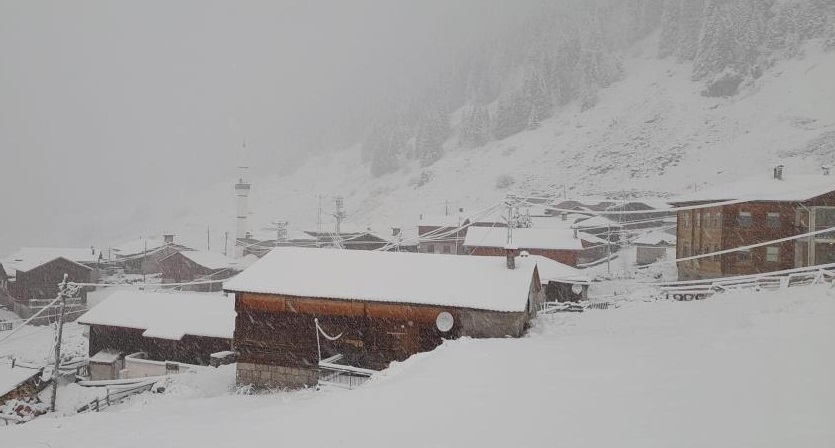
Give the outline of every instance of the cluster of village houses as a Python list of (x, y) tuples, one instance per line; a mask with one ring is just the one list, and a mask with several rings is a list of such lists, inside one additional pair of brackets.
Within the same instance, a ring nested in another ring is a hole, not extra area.
[[(479, 221), (462, 214), (420, 217), (414, 229), (395, 228), (384, 234), (342, 223), (340, 232), (265, 229), (240, 238), (241, 256), (235, 259), (178, 245), (170, 234), (159, 240), (141, 240), (112, 249), (110, 257), (91, 249), (74, 251), (26, 249), (2, 262), (0, 302), (23, 316), (54, 298), (60, 277), (66, 272), (72, 282), (94, 283), (101, 266), (137, 273), (159, 273), (163, 282), (190, 293), (117, 291), (77, 319), (89, 327), (90, 376), (96, 379), (156, 375), (191, 366), (236, 361), (238, 384), (267, 388), (293, 388), (316, 384), (323, 374), (361, 376), (457, 337), (519, 337), (543, 303), (586, 299), (590, 278), (582, 268), (605, 260), (625, 243), (635, 247), (638, 266), (655, 262), (674, 250), (676, 258), (709, 255), (677, 263), (680, 279), (697, 279), (774, 271), (835, 262), (835, 231), (717, 255), (709, 254), (835, 227), (835, 178), (828, 175), (784, 175), (781, 168), (769, 174), (674, 199), (675, 212), (644, 202), (565, 200), (531, 206), (521, 226), (513, 228), (510, 244), (506, 222)], [(72, 306), (85, 309), (83, 293)]]

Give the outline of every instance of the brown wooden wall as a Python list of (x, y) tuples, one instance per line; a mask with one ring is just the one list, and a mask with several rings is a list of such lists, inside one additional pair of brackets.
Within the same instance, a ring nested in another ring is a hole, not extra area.
[[(9, 285), (9, 291), (12, 297), (19, 301), (38, 300), (50, 300), (56, 298), (59, 290), (58, 284), (63, 280), (64, 273), (68, 274), (68, 282), (90, 283), (92, 270), (88, 268), (62, 258), (58, 258), (25, 272), (18, 271), (14, 282)], [(81, 291), (82, 302), (86, 304), (86, 290)]]
[(91, 325), (89, 339), (89, 355), (93, 356), (102, 349), (111, 349), (123, 352), (125, 355), (141, 351), (147, 353), (149, 359), (160, 361), (173, 361), (199, 365), (209, 365), (211, 353), (230, 350), (232, 346), (232, 341), (228, 339), (187, 335), (178, 341), (155, 338), (149, 338), (142, 336), (144, 329), (136, 329), (121, 327)]
[[(236, 313), (235, 345), (239, 362), (294, 367), (311, 367), (317, 365), (318, 361), (314, 318), (318, 318), (322, 329), (332, 336), (344, 333), (338, 341), (330, 341), (320, 337), (323, 358), (339, 353), (346, 355), (345, 361), (351, 365), (377, 369), (384, 367), (393, 360), (403, 360), (416, 353), (433, 349), (445, 338), (456, 338), (460, 331), (460, 314), (454, 309), (430, 306), (404, 305), (244, 293), (237, 293), (236, 298)], [(455, 319), (455, 326), (447, 333), (442, 333), (435, 328), (435, 319), (441, 311), (449, 311)]]
[(164, 259), (159, 261), (159, 268), (162, 274), (163, 283), (182, 283), (191, 282), (199, 279), (212, 280), (217, 280), (217, 283), (184, 286), (180, 289), (187, 291), (213, 292), (222, 290), (222, 280), (230, 278), (236, 273), (230, 269), (210, 269), (196, 263), (189, 259), (180, 252), (177, 252)]

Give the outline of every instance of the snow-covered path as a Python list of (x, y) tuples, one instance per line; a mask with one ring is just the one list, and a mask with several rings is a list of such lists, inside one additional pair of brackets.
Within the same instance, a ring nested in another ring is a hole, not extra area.
[(631, 302), (618, 309), (541, 318), (529, 337), (521, 339), (458, 340), (394, 366), (362, 388), (352, 391), (282, 393), (273, 395), (245, 396), (214, 392), (228, 390), (232, 369), (213, 372), (210, 378), (195, 378), (192, 388), (168, 395), (145, 395), (107, 412), (55, 419), (43, 418), (19, 427), (0, 428), (0, 447), (181, 447), (185, 446), (238, 447), (309, 446), (313, 447), (542, 446), (598, 447), (738, 447), (835, 446), (835, 362), (830, 347), (835, 335), (835, 290), (822, 286), (775, 292), (729, 294), (698, 302)]

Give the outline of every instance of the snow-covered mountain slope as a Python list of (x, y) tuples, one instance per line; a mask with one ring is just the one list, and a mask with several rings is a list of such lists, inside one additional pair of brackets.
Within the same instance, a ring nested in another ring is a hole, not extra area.
[[(368, 173), (368, 167), (362, 164), (358, 147), (314, 158), (292, 175), (253, 180), (251, 203), (253, 229), (277, 219), (289, 220), (294, 227), (315, 227), (317, 216), (317, 194), (327, 195), (323, 202), (325, 223), (332, 222), (333, 196), (344, 196), (349, 220), (384, 231), (390, 226), (414, 226), (420, 214), (443, 214), (447, 201), (451, 210), (462, 207), (471, 212), (499, 201), (507, 192), (610, 196), (668, 196), (762, 172), (779, 163), (791, 172), (818, 172), (820, 164), (835, 164), (835, 52), (825, 52), (819, 40), (810, 41), (796, 58), (777, 63), (760, 78), (741, 87), (739, 95), (721, 100), (700, 95), (701, 85), (691, 81), (692, 64), (656, 58), (657, 35), (638, 43), (623, 58), (626, 78), (601, 92), (597, 106), (583, 112), (573, 103), (535, 129), (474, 149), (452, 149), (454, 136), (444, 157), (426, 169), (414, 162), (394, 173), (373, 179)], [(233, 229), (234, 201), (231, 181), (206, 192), (206, 196), (181, 211), (173, 227), (179, 232), (205, 244), (207, 222), (215, 229)]]

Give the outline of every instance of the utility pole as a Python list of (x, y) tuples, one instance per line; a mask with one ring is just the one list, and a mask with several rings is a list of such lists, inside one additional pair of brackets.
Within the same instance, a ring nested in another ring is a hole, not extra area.
[(147, 240), (145, 240), (144, 243), (143, 257), (140, 265), (140, 269), (142, 273), (143, 277), (143, 284), (147, 283), (146, 282), (145, 265), (147, 261)]
[(317, 195), (318, 203), (317, 224), (317, 233), (321, 233), (322, 229), (322, 201), (324, 197), (324, 195), (319, 194)]
[(67, 295), (67, 286), (68, 274), (65, 273), (62, 281), (59, 287), (59, 297), (61, 298), (59, 314), (57, 324), (57, 333), (55, 345), (55, 355), (52, 378), (53, 383), (52, 385), (50, 411), (55, 412), (56, 402), (60, 360), (61, 347), (63, 324)]
[(210, 249), (210, 227), (207, 223), (207, 251), (211, 250)]
[(224, 234), (224, 255), (227, 256), (228, 256), (227, 250), (228, 242), (228, 236), (229, 232), (227, 230)]
[(448, 217), (449, 215), (449, 202), (447, 199), (445, 202), (445, 217)]
[(336, 236), (338, 241), (340, 240), (341, 230), (341, 222), (345, 219), (346, 215), (344, 211), (344, 198), (340, 196), (334, 198), (335, 206), (335, 211), (334, 216), (336, 220)]

